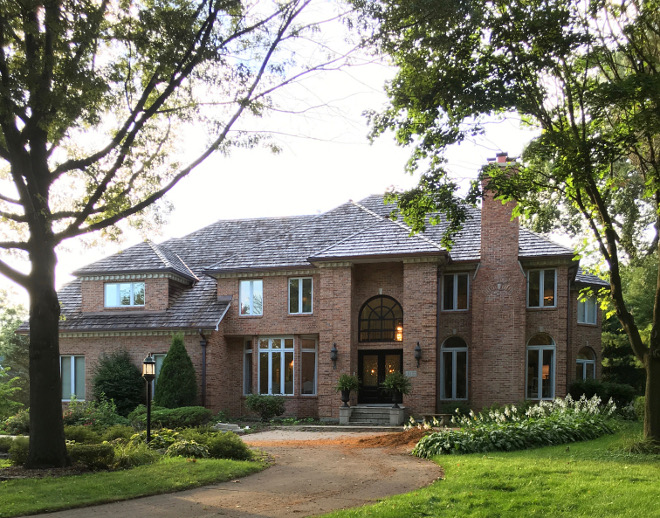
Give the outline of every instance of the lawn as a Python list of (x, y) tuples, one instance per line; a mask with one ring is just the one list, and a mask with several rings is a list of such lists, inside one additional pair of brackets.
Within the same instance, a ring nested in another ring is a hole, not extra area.
[(128, 470), (95, 473), (76, 476), (55, 478), (14, 480), (0, 482), (0, 518), (59, 510), (182, 490), (241, 477), (261, 470), (265, 465), (261, 462), (224, 460), (220, 459), (203, 459), (192, 462), (180, 458), (164, 458), (155, 464), (142, 466)]
[(586, 442), (516, 452), (441, 456), (433, 459), (445, 469), (444, 479), (418, 491), (386, 499), (375, 505), (333, 513), (325, 516), (337, 518), (371, 516), (385, 517), (418, 516), (449, 517), (507, 517), (511, 516), (576, 517), (660, 517), (660, 498), (658, 491), (660, 476), (660, 455), (635, 455), (622, 451), (622, 445), (641, 434), (641, 424), (626, 424), (617, 434)]

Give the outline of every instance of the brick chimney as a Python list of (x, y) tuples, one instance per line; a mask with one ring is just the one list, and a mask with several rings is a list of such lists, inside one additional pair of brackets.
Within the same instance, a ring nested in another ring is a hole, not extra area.
[[(515, 202), (504, 203), (495, 199), (496, 193), (485, 191), (482, 204), (480, 264), (472, 282), (472, 357), (471, 361), (472, 391), (470, 399), (477, 408), (507, 401), (519, 401), (524, 399), (526, 298), (526, 279), (518, 261), (519, 239), (519, 218), (511, 219)], [(490, 163), (502, 167), (510, 166), (516, 161), (508, 159), (508, 153), (499, 153)], [(486, 178), (482, 180), (486, 186)]]

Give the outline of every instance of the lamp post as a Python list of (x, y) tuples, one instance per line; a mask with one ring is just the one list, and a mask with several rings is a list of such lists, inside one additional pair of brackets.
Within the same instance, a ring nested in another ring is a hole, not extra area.
[(151, 428), (150, 424), (151, 414), (151, 401), (152, 397), (151, 392), (151, 384), (155, 377), (155, 373), (156, 363), (151, 353), (150, 352), (143, 362), (143, 366), (142, 375), (146, 382), (147, 386), (147, 418), (146, 427), (147, 433), (146, 442), (149, 443), (151, 438)]

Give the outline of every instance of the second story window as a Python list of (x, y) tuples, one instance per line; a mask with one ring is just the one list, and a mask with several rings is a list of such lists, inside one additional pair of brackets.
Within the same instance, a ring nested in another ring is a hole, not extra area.
[(141, 306), (145, 305), (145, 282), (132, 282), (130, 283), (106, 283), (104, 287), (104, 303), (105, 307), (120, 307)]
[(241, 280), (239, 286), (239, 297), (240, 315), (245, 316), (258, 316), (263, 315), (263, 281), (259, 279), (257, 280)]
[(527, 276), (527, 306), (531, 308), (556, 307), (556, 269), (544, 269), (542, 270), (529, 270)]
[(589, 295), (584, 298), (578, 299), (578, 323), (585, 324), (597, 324), (597, 298), (593, 295)]
[(360, 311), (358, 324), (359, 328), (359, 342), (403, 341), (403, 313), (401, 305), (391, 297), (382, 295), (378, 295), (368, 300), (362, 307)]
[(307, 314), (312, 313), (312, 307), (313, 285), (311, 277), (307, 277), (303, 278), (289, 278), (289, 314)]
[(469, 281), (467, 272), (457, 274), (447, 274), (443, 276), (443, 290), (442, 309), (446, 311), (464, 310), (468, 310), (468, 291)]

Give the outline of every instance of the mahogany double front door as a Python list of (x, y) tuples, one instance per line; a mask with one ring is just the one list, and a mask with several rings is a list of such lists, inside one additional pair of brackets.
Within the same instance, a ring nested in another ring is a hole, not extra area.
[(388, 390), (383, 388), (382, 384), (387, 374), (395, 371), (402, 372), (402, 349), (388, 350), (358, 351), (358, 366), (360, 382), (360, 388), (358, 394), (358, 404), (374, 404), (391, 403), (391, 396)]

